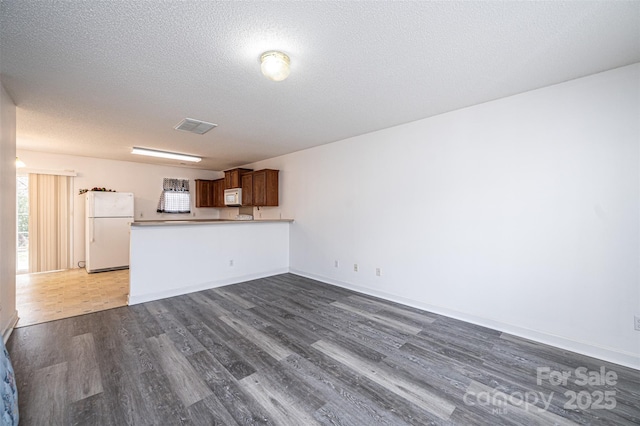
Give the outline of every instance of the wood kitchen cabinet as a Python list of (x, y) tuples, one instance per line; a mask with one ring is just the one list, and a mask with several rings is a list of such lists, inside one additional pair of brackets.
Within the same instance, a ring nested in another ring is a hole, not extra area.
[(252, 197), (254, 206), (278, 206), (279, 199), (278, 184), (278, 177), (279, 171), (271, 169), (263, 169), (252, 173)]
[(242, 176), (241, 182), (242, 194), (242, 206), (253, 206), (253, 173), (247, 173)]
[(195, 194), (196, 198), (195, 205), (197, 208), (206, 207), (225, 207), (224, 200), (225, 178), (214, 180), (204, 180), (196, 179), (196, 183)]
[(225, 184), (225, 189), (233, 189), (241, 187), (241, 179), (244, 174), (252, 172), (252, 169), (247, 169), (238, 168), (230, 170), (224, 172), (225, 174), (224, 182)]
[(212, 180), (204, 180), (196, 179), (195, 182), (196, 186), (195, 191), (195, 207), (199, 208), (204, 207), (214, 207), (214, 189)]
[(213, 202), (213, 207), (225, 207), (224, 198), (225, 182), (225, 178), (223, 178), (212, 181), (212, 188), (213, 190), (212, 195), (213, 199), (212, 204)]

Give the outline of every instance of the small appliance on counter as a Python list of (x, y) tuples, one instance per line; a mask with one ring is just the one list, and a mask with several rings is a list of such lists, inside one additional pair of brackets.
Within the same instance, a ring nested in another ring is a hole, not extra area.
[(86, 255), (85, 259), (87, 272), (90, 273), (111, 270), (129, 268), (130, 225), (134, 220), (134, 193), (103, 192), (91, 191), (86, 193), (86, 204), (85, 213), (86, 217), (85, 242)]
[(254, 219), (253, 216), (253, 215), (244, 214), (240, 214), (236, 216), (235, 220), (242, 221), (249, 221)]

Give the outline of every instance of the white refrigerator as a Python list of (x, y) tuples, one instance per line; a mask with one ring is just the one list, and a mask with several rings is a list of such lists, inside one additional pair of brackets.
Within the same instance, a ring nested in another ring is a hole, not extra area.
[(86, 216), (85, 241), (86, 253), (85, 266), (88, 273), (119, 269), (126, 269), (129, 265), (130, 225), (134, 220), (134, 197), (132, 193), (90, 191), (86, 193), (86, 203), (85, 212)]

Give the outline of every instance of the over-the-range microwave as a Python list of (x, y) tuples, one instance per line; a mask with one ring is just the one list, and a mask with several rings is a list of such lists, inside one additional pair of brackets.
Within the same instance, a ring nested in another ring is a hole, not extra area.
[(242, 206), (242, 188), (235, 188), (233, 189), (226, 189), (224, 192), (224, 202), (226, 206)]

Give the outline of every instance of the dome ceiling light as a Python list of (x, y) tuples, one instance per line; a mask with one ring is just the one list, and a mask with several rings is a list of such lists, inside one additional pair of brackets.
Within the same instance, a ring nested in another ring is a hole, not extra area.
[(286, 79), (290, 73), (290, 58), (284, 53), (277, 51), (269, 51), (262, 54), (260, 58), (261, 64), (261, 71), (267, 78), (277, 82)]

